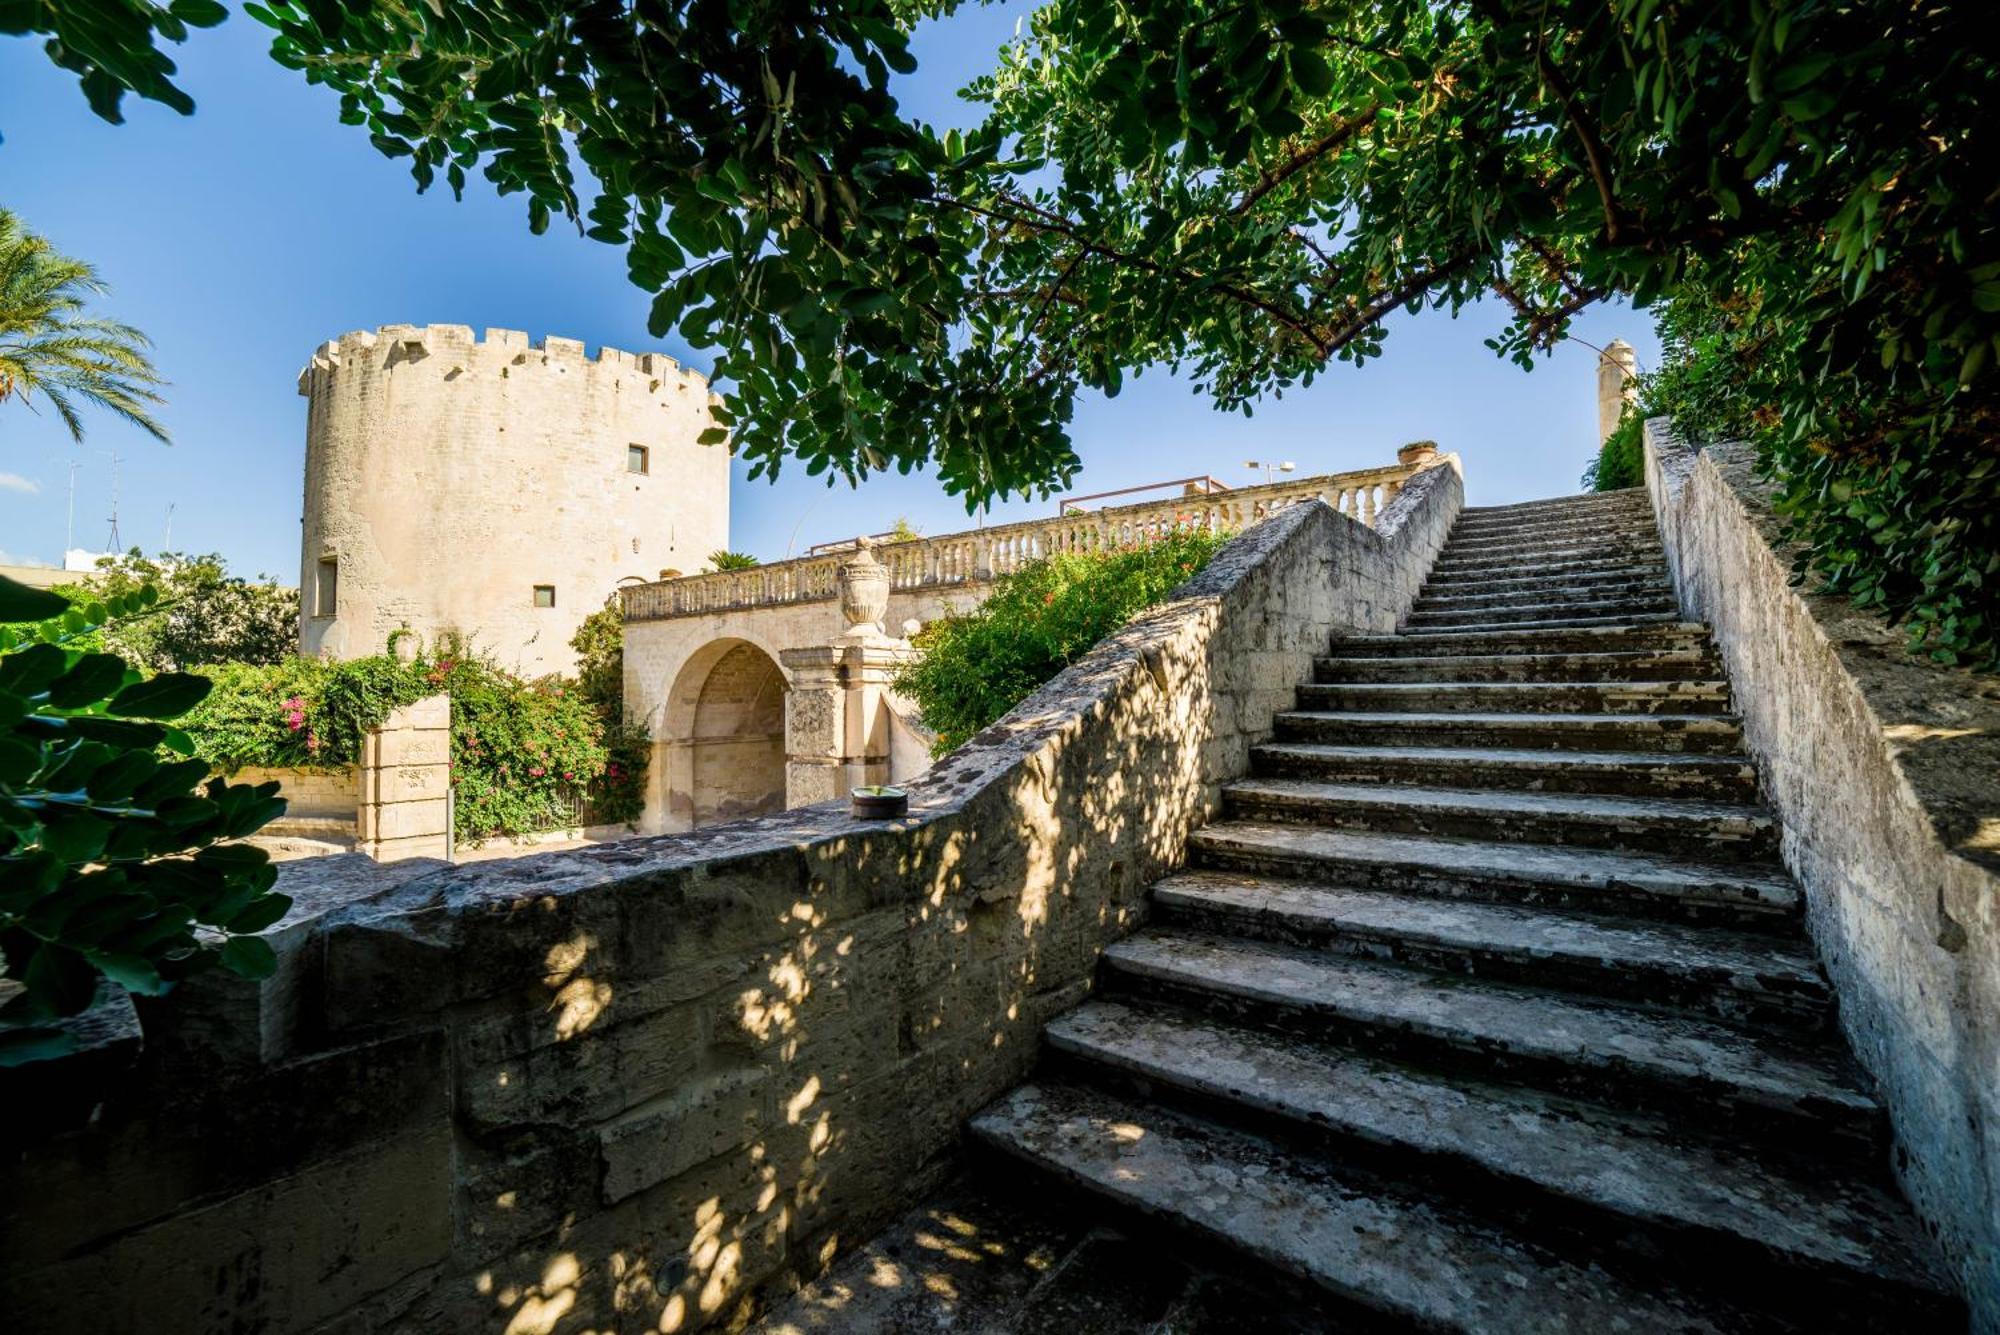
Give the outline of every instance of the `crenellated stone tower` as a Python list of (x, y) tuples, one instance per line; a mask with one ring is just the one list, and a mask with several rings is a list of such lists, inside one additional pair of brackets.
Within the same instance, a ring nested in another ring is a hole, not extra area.
[(712, 424), (707, 381), (665, 356), (603, 348), (593, 360), (579, 341), (490, 328), (480, 340), (464, 325), (389, 325), (344, 335), (319, 347), (298, 381), (309, 402), (300, 583), (302, 652), (350, 659), (382, 651), (402, 626), (424, 639), (457, 630), (505, 665), (532, 676), (572, 667), (571, 636), (622, 584), (657, 579), (666, 570), (693, 571), (727, 540), (729, 451), (696, 442)]

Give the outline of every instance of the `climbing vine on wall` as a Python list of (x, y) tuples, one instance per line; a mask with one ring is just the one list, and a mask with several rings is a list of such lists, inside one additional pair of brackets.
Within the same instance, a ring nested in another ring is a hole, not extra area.
[(619, 813), (606, 820), (636, 817), (630, 743), (604, 720), (579, 684), (558, 677), (527, 681), (449, 641), (411, 662), (388, 655), (339, 662), (299, 657), (273, 665), (224, 664), (210, 670), (216, 687), (183, 722), (199, 757), (226, 774), (245, 767), (342, 767), (358, 761), (363, 735), (401, 706), (440, 692), (451, 697), (453, 784), (457, 835), (468, 840), (525, 834), (574, 824), (580, 795)]

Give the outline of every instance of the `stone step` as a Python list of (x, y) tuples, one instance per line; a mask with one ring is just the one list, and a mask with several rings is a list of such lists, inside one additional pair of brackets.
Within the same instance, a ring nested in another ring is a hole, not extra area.
[(1332, 654), (1342, 657), (1383, 657), (1396, 658), (1474, 655), (1627, 652), (1691, 649), (1712, 650), (1707, 627), (1702, 623), (1676, 621), (1521, 630), (1517, 628), (1440, 632), (1418, 638), (1399, 634), (1364, 634), (1334, 637), (1329, 643)]
[(1562, 537), (1587, 539), (1610, 538), (1625, 541), (1658, 540), (1657, 526), (1650, 512), (1613, 512), (1598, 516), (1565, 516), (1533, 521), (1510, 521), (1479, 517), (1461, 518), (1450, 531), (1449, 541), (1486, 542), (1513, 537), (1540, 542)]
[(1738, 720), (1726, 715), (1593, 715), (1577, 714), (1318, 711), (1296, 710), (1278, 714), (1274, 719), (1277, 739), (1354, 745), (1421, 746), (1482, 749), (1583, 750), (1740, 756), (1744, 746)]
[(1638, 559), (1612, 554), (1551, 560), (1539, 555), (1498, 557), (1471, 561), (1446, 562), (1442, 558), (1434, 564), (1428, 576), (1431, 581), (1487, 581), (1505, 579), (1549, 578), (1594, 574), (1614, 574), (1631, 575), (1660, 572), (1665, 569), (1664, 557)]
[[(1337, 783), (1291, 778), (1252, 778), (1224, 786), (1224, 809), (1231, 818), (1260, 822), (1302, 824), (1341, 829), (1473, 839), (1496, 843), (1594, 848), (1657, 855), (1690, 856), (1713, 862), (1776, 864), (1780, 851), (1776, 819), (1760, 807), (1730, 802), (1573, 793), (1553, 794), (1469, 788)], [(1454, 782), (1456, 777), (1441, 768), (1437, 779)]]
[(1646, 1284), (1626, 1281), (1418, 1196), (1391, 1191), (1364, 1173), (1293, 1154), (1277, 1143), (1145, 1103), (1058, 1081), (1040, 1081), (1019, 1087), (972, 1119), (974, 1140), (1011, 1166), (1024, 1166), (1141, 1224), (1178, 1230), (1206, 1257), (1231, 1256), (1315, 1287), (1372, 1328), (1379, 1323), (1481, 1335), (1546, 1332), (1698, 1335), (1742, 1329), (1734, 1314)]
[(1305, 778), (1339, 783), (1432, 784), (1445, 777), (1455, 787), (1665, 797), (1696, 797), (1719, 801), (1754, 802), (1758, 794), (1755, 769), (1746, 757), (1629, 752), (1542, 751), (1496, 748), (1345, 746), (1306, 742), (1271, 743), (1252, 749), (1252, 772), (1258, 776)]
[(1522, 516), (1574, 509), (1579, 511), (1620, 506), (1643, 506), (1650, 509), (1650, 496), (1644, 487), (1636, 486), (1605, 491), (1592, 491), (1497, 505), (1464, 507), (1460, 514), (1467, 516), (1515, 515)]
[(1422, 590), (1419, 601), (1432, 599), (1453, 600), (1480, 599), (1489, 603), (1507, 599), (1532, 602), (1587, 593), (1593, 597), (1619, 596), (1627, 591), (1653, 592), (1667, 587), (1663, 571), (1651, 567), (1621, 568), (1614, 567), (1563, 575), (1537, 573), (1498, 577), (1469, 575), (1430, 579)]
[(1662, 569), (1665, 563), (1664, 551), (1656, 545), (1630, 544), (1610, 542), (1575, 542), (1557, 545), (1492, 543), (1473, 546), (1448, 545), (1440, 554), (1429, 575), (1455, 577), (1468, 573), (1498, 576), (1535, 568), (1551, 569), (1586, 562), (1640, 569)]
[(1483, 1217), (1532, 1226), (1608, 1259), (1612, 1268), (1652, 1279), (1655, 1288), (1722, 1281), (1732, 1297), (1788, 1316), (1847, 1328), (1950, 1330), (1965, 1319), (1929, 1243), (1900, 1201), (1868, 1172), (1829, 1173), (1743, 1156), (1731, 1147), (1688, 1135), (1673, 1122), (1412, 1069), (1183, 1012), (1095, 1000), (1052, 1021), (1045, 1038), (1067, 1071), (1116, 1091), (1140, 1087), (1196, 1114), (1318, 1151), (1336, 1163), (1364, 1163), (1378, 1174), (1427, 1187)]
[(1781, 870), (1741, 865), (1710, 864), (1607, 850), (1496, 843), (1476, 840), (1351, 831), (1278, 823), (1231, 820), (1207, 826), (1189, 836), (1189, 859), (1197, 868), (1245, 872), (1422, 895), (1549, 906), (1584, 911), (1726, 925), (1777, 933), (1797, 933), (1803, 901), (1799, 889)]
[(1629, 561), (1664, 561), (1664, 550), (1656, 534), (1624, 535), (1614, 532), (1584, 530), (1575, 532), (1551, 532), (1541, 535), (1498, 533), (1462, 539), (1455, 532), (1447, 540), (1438, 560), (1447, 563), (1468, 563), (1494, 559), (1514, 561), (1530, 556), (1562, 560), (1589, 558), (1621, 557)]
[(1149, 927), (1106, 948), (1104, 992), (1167, 1001), (1227, 1021), (1333, 1044), (1442, 1071), (1453, 1071), (1672, 1117), (1680, 1123), (1800, 1151), (1808, 1148), (1858, 1160), (1880, 1150), (1886, 1128), (1881, 1107), (1861, 1086), (1859, 1072), (1838, 1046), (1774, 1033), (1753, 1034), (1703, 1018), (1621, 1006), (1607, 1000), (1522, 987), (1274, 943)]
[(1742, 1028), (1781, 1027), (1806, 1036), (1828, 1032), (1834, 1008), (1832, 995), (1805, 941), (1672, 923), (1585, 915), (1473, 900), (1424, 899), (1393, 892), (1212, 870), (1187, 870), (1162, 879), (1151, 891), (1157, 920), (1175, 928), (1275, 942), (1409, 964), (1450, 973), (1609, 997), (1628, 1005), (1679, 1010)]
[(1551, 609), (1535, 619), (1494, 618), (1475, 623), (1433, 625), (1425, 623), (1404, 626), (1402, 633), (1412, 639), (1452, 633), (1498, 631), (1532, 632), (1607, 627), (1631, 627), (1680, 623), (1677, 612), (1672, 611), (1609, 613), (1574, 610)]
[(1392, 681), (1309, 683), (1299, 686), (1296, 698), (1301, 709), (1421, 713), (1494, 713), (1628, 715), (1727, 714), (1730, 704), (1727, 682), (1716, 680), (1668, 680), (1662, 681)]
[(1396, 658), (1328, 655), (1314, 660), (1314, 681), (1321, 683), (1460, 682), (1673, 681), (1721, 677), (1720, 659), (1706, 645), (1647, 650), (1598, 652), (1434, 655)]
[(1474, 585), (1428, 586), (1413, 604), (1412, 612), (1494, 609), (1544, 605), (1574, 601), (1605, 602), (1671, 599), (1674, 593), (1661, 575), (1656, 572), (1640, 576), (1584, 582), (1550, 581), (1528, 587), (1495, 589)]
[(1405, 633), (1517, 624), (1577, 623), (1586, 619), (1593, 622), (1651, 616), (1671, 617), (1676, 607), (1670, 594), (1663, 591), (1626, 597), (1599, 599), (1580, 597), (1538, 603), (1497, 606), (1462, 606), (1444, 602), (1412, 610), (1404, 620)]

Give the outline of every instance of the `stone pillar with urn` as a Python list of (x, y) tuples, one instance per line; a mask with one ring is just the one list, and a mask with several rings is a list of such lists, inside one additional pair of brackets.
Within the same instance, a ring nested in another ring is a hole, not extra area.
[(896, 672), (916, 654), (908, 640), (890, 635), (883, 625), (891, 587), (889, 569), (876, 558), (871, 540), (858, 538), (856, 554), (838, 570), (839, 606), (847, 628), (833, 643), (786, 649), (779, 657), (791, 680), (786, 699), (786, 807), (795, 807), (844, 797), (855, 788), (891, 782), (891, 683)]

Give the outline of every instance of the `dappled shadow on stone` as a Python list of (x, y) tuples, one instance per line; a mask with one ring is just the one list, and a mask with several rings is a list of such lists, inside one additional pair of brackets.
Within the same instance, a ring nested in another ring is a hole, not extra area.
[[(62, 1329), (84, 1309), (99, 1329), (311, 1329), (336, 1319), (375, 1331), (679, 1331), (749, 1320), (761, 1295), (808, 1282), (955, 1171), (963, 1122), (1028, 1072), (1043, 1022), (1086, 995), (1098, 953), (1143, 920), (1146, 887), (1171, 868), (1336, 627), (1384, 628), (1430, 562), (1421, 540), (1389, 538), (1313, 504), (1285, 512), (1228, 545), (1180, 597), (1130, 624), (912, 787), (909, 818), (868, 824), (832, 806), (779, 813), (701, 831), (364, 880), (279, 927), (280, 974), (261, 989), (220, 979), (175, 995), (148, 1024), (148, 1048), (176, 1055), (141, 1082), (107, 1093), (102, 1116), (29, 1148), (0, 1181), (10, 1200), (61, 1199), (63, 1208), (21, 1212), (1, 1236), (0, 1304), (30, 1329)], [(946, 1261), (984, 1255), (940, 1215), (932, 1232)], [(1435, 523), (1439, 537), (1457, 506), (1457, 472), (1440, 469)], [(316, 868), (294, 864), (281, 888), (309, 891)], [(242, 1163), (222, 1151), (233, 1137), (256, 1148)]]

